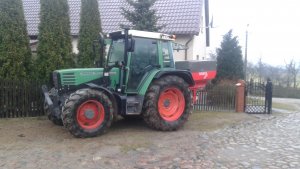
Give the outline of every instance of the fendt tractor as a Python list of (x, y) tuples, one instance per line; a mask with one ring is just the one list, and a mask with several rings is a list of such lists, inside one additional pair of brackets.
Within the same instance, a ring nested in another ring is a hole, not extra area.
[(175, 36), (165, 34), (125, 29), (125, 30), (114, 32), (109, 34), (104, 38), (102, 35), (99, 42), (108, 49), (104, 68), (87, 68), (55, 70), (52, 75), (53, 85), (49, 91), (46, 85), (41, 86), (45, 97), (45, 103), (44, 108), (50, 120), (55, 124), (64, 126), (76, 137), (91, 137), (103, 134), (111, 125), (114, 119), (119, 115), (125, 117), (135, 116), (139, 115), (143, 118), (147, 125), (154, 129), (165, 131), (171, 131), (176, 130), (182, 126), (187, 120), (192, 110), (192, 105), (196, 98), (196, 91), (200, 88), (204, 87), (207, 81), (215, 77), (216, 73), (216, 62), (208, 61), (184, 61), (174, 62), (173, 53), (173, 45)]

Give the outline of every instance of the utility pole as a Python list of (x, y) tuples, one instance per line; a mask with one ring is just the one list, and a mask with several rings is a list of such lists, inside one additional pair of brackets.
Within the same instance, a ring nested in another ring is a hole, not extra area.
[(247, 80), (247, 54), (248, 40), (248, 30), (249, 24), (247, 24), (246, 33), (246, 39), (245, 50), (245, 54), (244, 69), (244, 78), (246, 82)]

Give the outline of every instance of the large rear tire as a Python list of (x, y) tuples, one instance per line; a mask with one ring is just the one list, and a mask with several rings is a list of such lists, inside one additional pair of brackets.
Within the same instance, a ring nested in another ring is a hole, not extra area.
[(144, 103), (143, 108), (143, 116), (144, 120), (150, 127), (158, 130), (169, 131), (176, 130), (183, 126), (183, 125), (187, 120), (191, 112), (192, 103), (191, 94), (189, 89), (189, 85), (181, 78), (177, 76), (173, 76), (169, 75), (171, 76), (166, 76), (159, 79), (153, 82), (149, 88), (146, 94)]
[(86, 138), (87, 137), (94, 137), (102, 134), (106, 132), (106, 130), (110, 127), (113, 120), (113, 106), (111, 101), (107, 95), (100, 91), (95, 90), (91, 89), (80, 89), (70, 95), (70, 96), (66, 101), (63, 107), (62, 114), (62, 118), (64, 126), (68, 129), (70, 133), (76, 137)]

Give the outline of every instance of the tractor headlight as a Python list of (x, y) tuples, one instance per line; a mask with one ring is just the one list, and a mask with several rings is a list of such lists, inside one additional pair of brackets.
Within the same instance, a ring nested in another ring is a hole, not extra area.
[(109, 76), (109, 72), (104, 72), (104, 76), (107, 77)]

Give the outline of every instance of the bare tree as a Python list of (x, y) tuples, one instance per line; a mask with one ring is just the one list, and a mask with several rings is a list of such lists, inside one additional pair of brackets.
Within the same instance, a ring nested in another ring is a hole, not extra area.
[(251, 62), (248, 62), (247, 67), (247, 77), (249, 77), (249, 79), (256, 79), (257, 77), (256, 65)]
[(259, 78), (260, 83), (261, 82), (263, 77), (264, 77), (264, 69), (265, 65), (262, 61), (262, 60), (261, 56), (257, 65), (257, 69)]
[(211, 60), (215, 60), (213, 61), (217, 60), (217, 56), (216, 52), (211, 52), (207, 55), (209, 55), (209, 59)]
[(287, 76), (286, 75), (287, 79), (287, 87), (291, 87), (292, 83), (293, 84), (293, 88), (297, 88), (297, 78), (299, 70), (299, 67), (298, 69), (296, 63), (293, 58), (289, 63), (285, 63), (286, 70)]
[(281, 66), (273, 66), (262, 62), (262, 59), (258, 59), (260, 60), (256, 63), (254, 64), (250, 62), (249, 62), (247, 66), (247, 76), (255, 80), (257, 80), (261, 82), (269, 78), (271, 79), (274, 85), (276, 85), (284, 87), (291, 87), (296, 88), (300, 85), (300, 81), (298, 80), (300, 76), (300, 61), (298, 64), (294, 59), (290, 60), (287, 64), (285, 61), (285, 65)]

